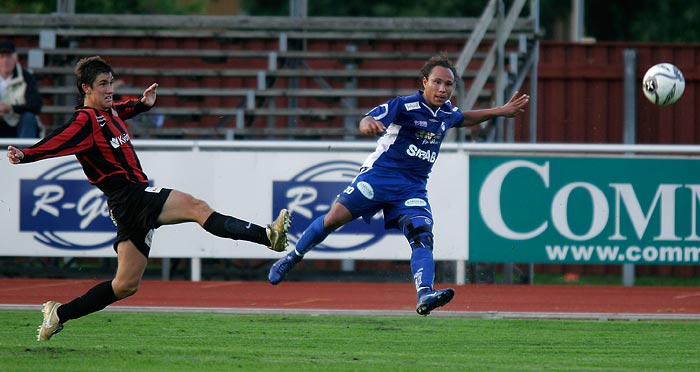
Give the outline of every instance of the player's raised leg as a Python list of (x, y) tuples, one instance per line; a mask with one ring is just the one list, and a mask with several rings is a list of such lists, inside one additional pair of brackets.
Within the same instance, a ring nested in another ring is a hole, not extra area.
[(282, 209), (275, 220), (264, 227), (235, 217), (222, 214), (215, 211), (205, 202), (190, 195), (176, 190), (172, 190), (165, 203), (158, 219), (159, 223), (166, 225), (192, 221), (198, 223), (207, 231), (216, 236), (237, 240), (244, 240), (260, 244), (276, 251), (284, 251), (287, 246), (287, 232), (290, 225), (290, 214), (288, 210)]

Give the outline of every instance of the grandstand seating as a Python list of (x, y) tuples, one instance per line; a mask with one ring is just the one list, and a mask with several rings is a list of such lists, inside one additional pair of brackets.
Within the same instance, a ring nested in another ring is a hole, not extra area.
[[(106, 58), (115, 68), (115, 76), (124, 83), (116, 92), (126, 96), (138, 96), (153, 82), (159, 82), (158, 103), (152, 114), (163, 116), (162, 126), (150, 121), (132, 124), (136, 136), (148, 137), (267, 138), (271, 137), (352, 138), (358, 134), (356, 127), (360, 117), (375, 105), (395, 96), (414, 93), (419, 85), (418, 70), (430, 56), (444, 50), (455, 62), (463, 57), (465, 45), (479, 27), (484, 38), (465, 65), (458, 96), (480, 72), (497, 37), (499, 24), (496, 19), (462, 18), (383, 18), (200, 16), (125, 16), (1, 14), (0, 19), (0, 36), (15, 39), (20, 56), (38, 77), (45, 104), (42, 115), (42, 122), (49, 127), (62, 124), (73, 111), (77, 99), (72, 69), (79, 58), (96, 54)], [(505, 52), (500, 57), (510, 62), (510, 80), (525, 68), (526, 57), (537, 38), (534, 21), (518, 9), (505, 36)], [(480, 88), (475, 106), (494, 102), (496, 69), (489, 69), (487, 82)]]

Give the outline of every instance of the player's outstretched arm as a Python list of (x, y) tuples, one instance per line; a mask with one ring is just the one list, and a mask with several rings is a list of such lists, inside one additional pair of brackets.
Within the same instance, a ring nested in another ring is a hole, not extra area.
[(487, 109), (463, 111), (464, 119), (461, 126), (468, 126), (475, 125), (499, 116), (508, 117), (513, 117), (525, 111), (525, 109), (529, 103), (529, 95), (523, 94), (516, 91), (507, 103), (502, 106)]
[(154, 105), (156, 100), (157, 94), (156, 90), (158, 86), (158, 83), (154, 83), (146, 89), (143, 94), (141, 101), (145, 105), (150, 107)]
[(386, 128), (381, 122), (376, 120), (370, 116), (366, 116), (362, 118), (359, 124), (359, 129), (361, 133), (371, 135), (375, 135), (380, 134), (384, 132)]
[(7, 155), (8, 159), (11, 164), (19, 164), (24, 157), (24, 153), (21, 150), (16, 148), (16, 147), (10, 145), (8, 148)]

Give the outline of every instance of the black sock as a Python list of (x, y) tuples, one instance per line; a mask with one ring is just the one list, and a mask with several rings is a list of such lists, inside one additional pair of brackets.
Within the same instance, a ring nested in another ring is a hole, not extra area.
[(264, 245), (269, 246), (270, 242), (267, 236), (265, 228), (255, 224), (232, 217), (213, 212), (205, 222), (203, 228), (214, 235), (225, 238), (250, 241)]
[(62, 305), (57, 309), (57, 315), (61, 323), (65, 323), (69, 320), (78, 318), (101, 310), (118, 300), (112, 288), (111, 280), (97, 284), (83, 295), (74, 299), (70, 302)]

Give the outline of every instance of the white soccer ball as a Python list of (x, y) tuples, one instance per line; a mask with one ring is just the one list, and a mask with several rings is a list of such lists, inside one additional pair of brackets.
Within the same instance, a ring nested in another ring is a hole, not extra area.
[(649, 68), (643, 78), (643, 90), (644, 94), (650, 102), (660, 106), (670, 105), (678, 101), (684, 92), (685, 84), (685, 80), (681, 71), (674, 65), (670, 63), (660, 63)]

